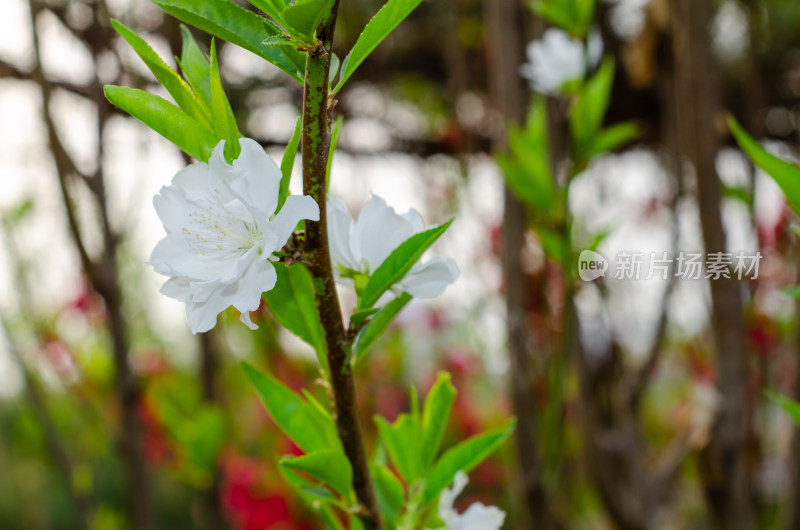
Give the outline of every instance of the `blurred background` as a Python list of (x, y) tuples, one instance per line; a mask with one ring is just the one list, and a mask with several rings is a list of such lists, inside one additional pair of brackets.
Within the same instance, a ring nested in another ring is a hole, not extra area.
[[(376, 445), (373, 413), (392, 419), (407, 409), (409, 384), (426, 393), (439, 370), (451, 371), (459, 393), (444, 446), (518, 416), (516, 440), (474, 471), (461, 508), (478, 499), (507, 511), (506, 528), (585, 529), (800, 528), (800, 444), (792, 419), (764, 397), (765, 389), (800, 398), (798, 305), (781, 290), (798, 283), (798, 223), (777, 186), (749, 163), (726, 132), (727, 111), (774, 153), (795, 159), (800, 114), (800, 4), (793, 0), (605, 0), (597, 4), (596, 25), (617, 67), (607, 124), (632, 119), (642, 131), (638, 139), (619, 151), (592, 159), (569, 184), (576, 250), (598, 240), (601, 254), (716, 250), (762, 252), (758, 278), (741, 282), (614, 280), (571, 286), (540, 233), (531, 229), (525, 209), (508, 193), (494, 156), (502, 147), (509, 122), (523, 122), (532, 93), (518, 73), (528, 41), (540, 36), (546, 25), (525, 4), (503, 0), (426, 0), (360, 68), (340, 96), (334, 114), (346, 118), (333, 162), (331, 190), (355, 211), (375, 192), (401, 213), (415, 207), (430, 225), (457, 217), (435, 252), (457, 259), (462, 277), (439, 299), (412, 302), (355, 375), (370, 448)], [(319, 377), (313, 352), (279, 327), (265, 308), (252, 316), (260, 330), (247, 331), (233, 310), (209, 333), (193, 337), (185, 324), (182, 305), (157, 293), (162, 280), (146, 263), (163, 231), (150, 200), (188, 162), (174, 146), (103, 100), (102, 84), (114, 83), (161, 92), (144, 65), (110, 27), (112, 16), (144, 37), (170, 65), (180, 52), (180, 24), (146, 0), (3, 0), (0, 24), (0, 521), (0, 529), (308, 529), (321, 528), (280, 476), (278, 457), (300, 451), (274, 428), (239, 367), (241, 359), (266, 368), (294, 389), (312, 388)], [(241, 130), (279, 161), (300, 112), (302, 88), (274, 67), (227, 43), (220, 51), (221, 72)], [(341, 2), (334, 50), (343, 57), (381, 2), (353, 0)], [(568, 104), (552, 96), (548, 104), (554, 144)], [(345, 311), (355, 300), (343, 290)], [(195, 31), (206, 50), (211, 38)]]

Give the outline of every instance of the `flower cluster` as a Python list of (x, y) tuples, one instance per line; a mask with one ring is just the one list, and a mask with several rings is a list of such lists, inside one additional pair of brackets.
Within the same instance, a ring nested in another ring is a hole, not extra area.
[[(250, 318), (250, 312), (259, 308), (262, 293), (275, 287), (277, 277), (273, 263), (278, 259), (274, 254), (284, 246), (301, 220), (319, 221), (319, 207), (310, 196), (288, 196), (282, 208), (277, 212), (281, 172), (256, 141), (242, 137), (240, 156), (229, 165), (224, 158), (224, 140), (218, 144), (208, 162), (191, 165), (174, 175), (171, 185), (163, 187), (154, 199), (154, 205), (167, 233), (153, 250), (150, 261), (156, 272), (170, 277), (161, 288), (162, 294), (185, 303), (188, 324), (193, 333), (208, 331), (215, 326), (218, 314), (231, 306), (241, 311), (241, 321), (252, 329), (256, 328)], [(421, 217), (414, 209), (400, 216), (379, 197), (373, 196), (355, 222), (342, 202), (331, 198), (328, 205), (329, 239), (336, 280), (343, 285), (353, 285), (355, 276), (368, 277), (401, 243), (425, 228)], [(396, 295), (406, 292), (416, 297), (429, 298), (437, 296), (458, 277), (459, 272), (454, 260), (435, 257), (424, 263), (415, 263), (406, 276), (390, 289)]]

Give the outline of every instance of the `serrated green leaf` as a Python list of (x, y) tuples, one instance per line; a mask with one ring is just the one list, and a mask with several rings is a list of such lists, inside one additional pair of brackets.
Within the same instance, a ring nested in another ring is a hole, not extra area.
[(503, 443), (513, 431), (515, 422), (512, 418), (504, 428), (471, 437), (445, 452), (435, 465), (426, 478), (423, 499), (425, 503), (429, 503), (438, 497), (442, 490), (450, 484), (458, 471), (468, 472), (483, 461)]
[(114, 105), (133, 116), (177, 146), (190, 156), (202, 162), (207, 162), (218, 142), (217, 136), (192, 117), (168, 101), (160, 97), (138, 89), (108, 85), (104, 87), (105, 96)]
[(289, 37), (285, 35), (275, 35), (265, 39), (262, 43), (266, 46), (294, 45), (294, 41)]
[(241, 148), (239, 142), (239, 132), (231, 106), (223, 89), (217, 58), (214, 39), (211, 40), (210, 80), (212, 111), (212, 119), (215, 133), (219, 137), (225, 139), (224, 154), (229, 163), (238, 158)]
[(415, 263), (419, 260), (427, 249), (452, 225), (453, 219), (446, 223), (413, 235), (394, 250), (371, 275), (367, 284), (359, 298), (358, 309), (371, 308), (385, 292), (404, 277)]
[(207, 128), (211, 128), (210, 111), (195, 95), (187, 83), (181, 78), (179, 74), (167, 65), (155, 52), (147, 42), (117, 20), (112, 19), (111, 22), (116, 31), (123, 37), (139, 56), (156, 78), (172, 97), (175, 101), (178, 107), (202, 124)]
[[(386, 330), (397, 315), (408, 303), (413, 297), (407, 293), (403, 293), (402, 295), (391, 300), (386, 305), (379, 309), (372, 319), (359, 333), (353, 345), (353, 366), (357, 365), (364, 357), (368, 351), (375, 342)], [(375, 310), (375, 308), (361, 310), (357, 314)]]
[(285, 8), (290, 5), (290, 1), (278, 0), (248, 0), (248, 2), (271, 17), (280, 24), (281, 22), (281, 14)]
[(327, 368), (326, 348), (324, 338), (324, 333), (316, 306), (314, 286), (312, 276), (302, 263), (296, 263), (287, 267), (279, 263), (274, 265), (277, 275), (277, 282), (273, 289), (263, 294), (268, 306), (275, 317), (284, 327), (296, 335), (313, 348), (326, 372)]
[(258, 393), (266, 409), (277, 426), (285, 434), (306, 453), (322, 450), (341, 448), (335, 425), (331, 418), (327, 416), (305, 401), (298, 395), (270, 376), (259, 371), (245, 361), (242, 365), (246, 375)]
[(420, 476), (420, 431), (418, 422), (409, 414), (400, 414), (393, 424), (379, 416), (375, 416), (375, 421), (378, 427), (381, 439), (394, 465), (407, 484), (412, 484), (416, 478)]
[(728, 117), (728, 126), (742, 149), (755, 164), (772, 177), (782, 190), (794, 212), (800, 216), (800, 167), (777, 157), (769, 153), (750, 136), (744, 130), (733, 117)]
[(422, 416), (422, 451), (421, 455), (423, 468), (427, 468), (434, 462), (442, 441), (456, 394), (456, 391), (451, 382), (450, 374), (441, 371), (426, 398)]
[(316, 31), (325, 16), (331, 12), (332, 0), (296, 0), (295, 3), (286, 7), (281, 14), (281, 21), (291, 36), (304, 41), (309, 44), (313, 44), (316, 39)]
[(189, 29), (185, 25), (181, 24), (182, 42), (182, 53), (179, 63), (185, 77), (192, 89), (196, 97), (198, 97), (210, 111), (211, 107), (210, 61), (204, 54), (197, 43)]
[(420, 4), (422, 0), (388, 0), (384, 5), (365, 27), (355, 44), (344, 60), (339, 81), (332, 92), (337, 93), (357, 68), (376, 47)]
[(257, 55), (274, 64), (302, 84), (304, 79), (305, 55), (290, 46), (265, 46), (262, 41), (277, 33), (270, 33), (262, 17), (239, 6), (229, 0), (208, 0), (200, 2), (196, 0), (153, 0), (154, 3), (168, 13), (183, 21), (215, 36), (237, 45)]
[(351, 497), (352, 475), (352, 468), (344, 452), (340, 448), (315, 451), (298, 457), (285, 457), (280, 460), (280, 465), (306, 472), (331, 487), (345, 498)]

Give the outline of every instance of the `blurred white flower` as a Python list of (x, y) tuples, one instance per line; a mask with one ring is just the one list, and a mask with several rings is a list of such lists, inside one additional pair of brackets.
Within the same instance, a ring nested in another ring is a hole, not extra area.
[(545, 94), (552, 94), (561, 91), (565, 84), (569, 82), (582, 80), (586, 74), (588, 69), (597, 65), (602, 55), (603, 48), (602, 39), (596, 31), (591, 31), (586, 43), (579, 39), (570, 37), (566, 32), (556, 28), (547, 29), (542, 38), (529, 43), (526, 51), (528, 62), (520, 66), (520, 75), (529, 80), (533, 90)]
[(473, 503), (460, 515), (453, 506), (455, 500), (462, 491), (468, 482), (467, 474), (460, 470), (454, 478), (452, 488), (443, 490), (439, 498), (438, 516), (445, 525), (446, 530), (500, 530), (505, 518), (505, 512), (494, 506), (486, 506), (479, 502)]
[(214, 327), (218, 314), (232, 305), (241, 312), (241, 320), (253, 330), (257, 327), (251, 322), (249, 312), (258, 308), (263, 292), (273, 288), (276, 280), (272, 254), (283, 247), (300, 219), (319, 220), (319, 207), (310, 196), (289, 196), (280, 211), (276, 214), (281, 173), (277, 166), (254, 139), (241, 138), (241, 154), (231, 165), (226, 162), (223, 152), (224, 140), (217, 145), (208, 163), (192, 164), (175, 175), (170, 186), (163, 187), (153, 201), (167, 234), (153, 249), (150, 261), (156, 272), (170, 277), (161, 288), (161, 293), (185, 303), (187, 320), (193, 333), (206, 331)]
[(645, 27), (646, 17), (646, 10), (651, 0), (606, 0), (608, 4), (613, 4), (610, 13), (610, 24), (615, 33), (620, 37), (626, 40), (631, 40), (639, 35)]
[(712, 47), (714, 52), (720, 60), (726, 63), (735, 63), (743, 59), (749, 49), (750, 41), (749, 19), (746, 9), (737, 1), (726, 1), (718, 10), (713, 20), (711, 29), (712, 37)]
[[(414, 208), (402, 215), (397, 214), (382, 198), (374, 195), (363, 208), (356, 222), (342, 201), (329, 197), (327, 214), (330, 249), (336, 280), (341, 285), (354, 286), (353, 276), (358, 275), (368, 275), (375, 271), (391, 253), (397, 247), (415, 234), (426, 230), (423, 221), (419, 213)], [(435, 257), (424, 263), (415, 263), (405, 277), (390, 289), (397, 295), (407, 292), (416, 298), (432, 298), (442, 293), (447, 286), (455, 281), (459, 275), (458, 267), (452, 259)]]

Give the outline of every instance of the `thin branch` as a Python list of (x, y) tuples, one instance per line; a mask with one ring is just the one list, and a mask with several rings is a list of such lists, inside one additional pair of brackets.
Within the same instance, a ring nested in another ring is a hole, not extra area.
[(330, 52), (339, 4), (338, 0), (333, 5), (330, 16), (322, 23), (318, 32), (322, 44), (316, 49), (308, 52), (306, 64), (302, 126), (303, 189), (305, 194), (314, 198), (320, 208), (320, 222), (306, 222), (306, 260), (313, 275), (318, 279), (317, 306), (326, 337), (327, 353), (335, 405), (335, 417), (338, 433), (353, 470), (353, 487), (362, 509), (359, 516), (367, 529), (382, 529), (383, 525), (372, 482), (359, 419), (354, 380), (350, 365), (350, 346), (346, 341), (346, 332), (334, 280), (328, 243), (326, 215), (326, 170), (330, 140), (330, 124), (328, 110), (328, 81), (331, 57)]

